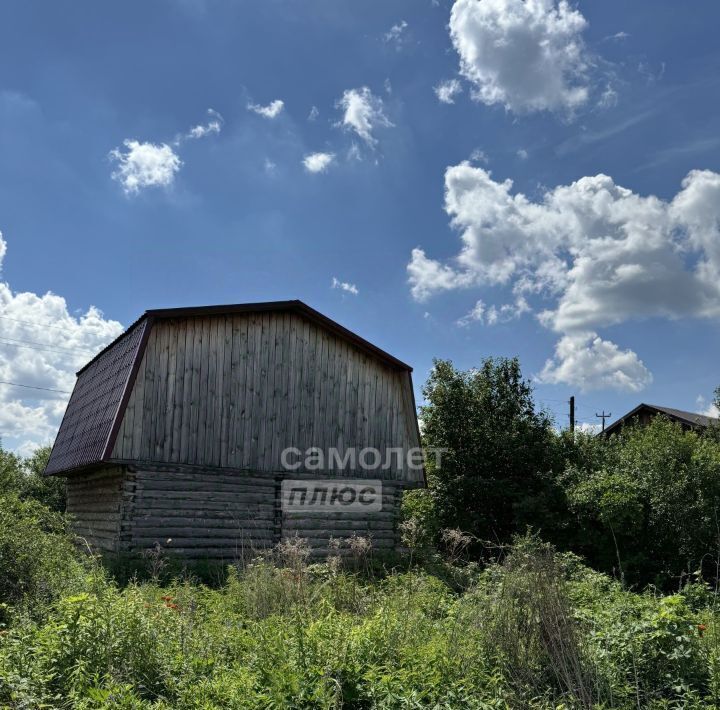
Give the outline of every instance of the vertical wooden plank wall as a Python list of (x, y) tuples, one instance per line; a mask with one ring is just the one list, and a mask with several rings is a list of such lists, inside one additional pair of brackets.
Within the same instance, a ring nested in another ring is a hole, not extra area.
[[(285, 447), (337, 449), (375, 447), (382, 450), (399, 446), (406, 450), (419, 445), (408, 372), (396, 370), (324, 329), (294, 314), (263, 312), (246, 314), (198, 317), (159, 321), (154, 324), (111, 457), (119, 461), (185, 464), (269, 472), (282, 471), (280, 454)], [(420, 483), (422, 473), (393, 467), (383, 472), (383, 477)]]

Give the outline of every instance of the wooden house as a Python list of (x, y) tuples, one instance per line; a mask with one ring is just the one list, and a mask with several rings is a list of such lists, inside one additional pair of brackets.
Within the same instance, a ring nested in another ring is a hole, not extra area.
[[(80, 370), (46, 469), (47, 474), (67, 477), (67, 510), (73, 517), (76, 532), (97, 550), (131, 554), (157, 545), (187, 558), (232, 559), (272, 545), (293, 535), (307, 539), (315, 552), (323, 553), (330, 537), (370, 536), (376, 548), (393, 548), (398, 544), (397, 515), (403, 489), (424, 485), (424, 470), (417, 462), (419, 436), (410, 367), (301, 302), (287, 301), (238, 305), (149, 310)], [(296, 495), (295, 507), (283, 505), (284, 486), (290, 481), (337, 483), (375, 481), (373, 506), (327, 506), (326, 491), (312, 490)]]
[(630, 424), (644, 427), (649, 425), (654, 417), (661, 415), (680, 425), (685, 430), (701, 431), (718, 424), (718, 419), (709, 416), (661, 406), (642, 403), (621, 417), (605, 428), (603, 435), (609, 436), (619, 432), (625, 425)]

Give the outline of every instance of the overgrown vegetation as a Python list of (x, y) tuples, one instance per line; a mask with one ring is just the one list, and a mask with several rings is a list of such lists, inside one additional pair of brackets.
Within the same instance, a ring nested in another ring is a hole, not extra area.
[(0, 702), (9, 707), (107, 708), (414, 708), (715, 707), (720, 689), (718, 627), (714, 592), (698, 582), (671, 597), (625, 591), (619, 582), (587, 568), (574, 555), (560, 554), (534, 537), (525, 537), (484, 567), (456, 565), (455, 586), (419, 568), (392, 571), (380, 578), (363, 574), (332, 559), (321, 565), (308, 565), (302, 542), (292, 542), (275, 551), (275, 559), (259, 559), (233, 570), (224, 586), (214, 590), (182, 578), (164, 588), (151, 581), (118, 587), (97, 567), (79, 573), (79, 590), (44, 603), (40, 617), (18, 613), (0, 637)]
[(149, 555), (144, 579), (113, 577), (102, 563), (74, 545), (67, 531), (62, 483), (41, 476), (46, 450), (26, 460), (0, 450), (0, 706), (12, 708), (615, 708), (720, 708), (720, 613), (718, 591), (720, 560), (720, 437), (716, 430), (697, 435), (658, 417), (647, 429), (628, 428), (611, 439), (556, 431), (549, 417), (537, 408), (516, 361), (488, 360), (477, 371), (459, 372), (448, 362), (438, 362), (428, 383), (422, 416), (425, 445), (447, 449), (440, 467), (428, 467), (428, 488), (405, 495), (402, 528), (407, 552), (392, 563), (375, 558), (370, 540), (358, 537), (342, 542), (346, 553), (313, 565), (303, 540), (287, 540), (263, 557), (236, 563), (208, 585), (166, 562), (160, 550)]

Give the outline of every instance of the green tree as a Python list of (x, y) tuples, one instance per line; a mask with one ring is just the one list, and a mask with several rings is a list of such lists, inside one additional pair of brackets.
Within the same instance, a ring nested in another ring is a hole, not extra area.
[(716, 562), (720, 549), (720, 445), (711, 437), (687, 431), (663, 417), (655, 417), (648, 427), (625, 427), (621, 433), (610, 438), (601, 455), (586, 460), (584, 464), (571, 463), (566, 470), (563, 481), (582, 545), (578, 551), (586, 555), (597, 567), (622, 573), (628, 583), (654, 583), (665, 587), (677, 585), (685, 576), (704, 566), (708, 576), (716, 576)]
[(39, 447), (30, 457), (23, 458), (11, 452), (5, 451), (0, 445), (0, 494), (15, 494), (24, 500), (31, 499), (37, 500), (52, 510), (59, 512), (64, 512), (66, 508), (65, 480), (59, 477), (43, 475), (51, 450), (50, 446)]
[(51, 446), (44, 446), (39, 448), (29, 457), (23, 460), (23, 469), (24, 473), (22, 497), (35, 499), (42, 503), (52, 510), (60, 512), (64, 512), (66, 508), (66, 487), (64, 478), (56, 476), (44, 476), (44, 471), (50, 455)]
[(548, 480), (547, 473), (551, 470), (556, 450), (555, 436), (551, 420), (545, 412), (536, 410), (531, 385), (523, 378), (518, 360), (487, 358), (478, 369), (463, 371), (456, 369), (450, 361), (437, 360), (423, 391), (427, 404), (420, 409), (425, 448), (445, 449), (439, 468), (431, 453), (427, 458), (428, 481), (441, 527), (457, 527), (482, 539), (506, 541), (529, 524), (543, 526)]
[(0, 494), (7, 493), (19, 493), (22, 485), (22, 462), (20, 458), (13, 453), (4, 450), (0, 441)]

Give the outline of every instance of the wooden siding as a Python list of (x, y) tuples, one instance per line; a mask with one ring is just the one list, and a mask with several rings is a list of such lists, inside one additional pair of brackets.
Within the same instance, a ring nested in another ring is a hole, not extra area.
[(118, 546), (123, 512), (124, 488), (125, 480), (122, 467), (116, 466), (73, 475), (67, 479), (67, 511), (71, 518), (71, 530), (92, 548), (107, 551), (118, 551)]
[[(291, 445), (303, 451), (314, 445), (324, 450), (373, 447), (382, 450), (400, 447), (405, 451), (419, 445), (409, 372), (397, 370), (324, 329), (295, 314), (270, 312), (161, 320), (154, 324), (111, 456), (115, 461), (185, 464), (269, 473), (282, 471), (281, 451)], [(421, 482), (422, 472), (392, 466), (382, 477)]]

